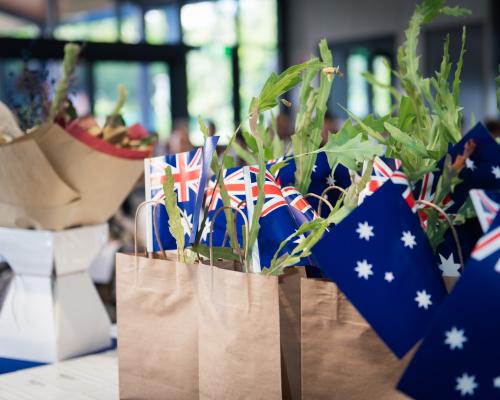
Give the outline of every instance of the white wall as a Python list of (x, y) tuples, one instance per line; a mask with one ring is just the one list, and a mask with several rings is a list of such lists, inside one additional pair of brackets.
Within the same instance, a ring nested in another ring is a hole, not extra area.
[[(316, 53), (317, 42), (322, 38), (326, 38), (330, 41), (345, 41), (349, 40), (373, 38), (390, 35), (395, 35), (398, 45), (404, 38), (404, 32), (414, 8), (418, 1), (408, 0), (287, 0), (286, 5), (286, 10), (289, 33), (287, 39), (289, 59), (290, 64), (305, 61), (311, 54)], [(428, 28), (455, 26), (470, 23), (481, 23), (484, 28), (485, 49), (490, 49), (492, 45), (491, 41), (490, 0), (450, 0), (448, 6), (459, 5), (471, 9), (473, 16), (462, 18), (440, 17)], [(494, 75), (492, 64), (491, 51), (484, 51), (483, 87), (479, 88), (487, 99), (485, 113), (482, 117), (495, 115), (496, 111), (494, 87)]]

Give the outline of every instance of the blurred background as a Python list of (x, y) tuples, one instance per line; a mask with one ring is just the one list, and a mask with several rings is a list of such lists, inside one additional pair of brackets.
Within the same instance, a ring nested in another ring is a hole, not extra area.
[[(272, 72), (303, 61), (316, 52), (318, 40), (326, 37), (334, 51), (334, 63), (340, 65), (345, 78), (335, 80), (329, 113), (332, 119), (344, 119), (345, 113), (336, 105), (341, 104), (360, 116), (373, 112), (384, 114), (392, 103), (388, 91), (371, 89), (360, 74), (369, 69), (382, 81), (390, 82), (392, 78), (387, 65), (395, 65), (397, 47), (404, 38), (404, 30), (417, 1), (408, 0), (225, 0), (203, 1), (147, 0), (0, 0), (0, 100), (14, 108), (24, 100), (19, 99), (18, 76), (24, 67), (51, 81), (57, 80), (64, 41), (76, 41), (86, 43), (73, 87), (72, 96), (79, 115), (92, 113), (102, 120), (110, 112), (116, 99), (116, 87), (120, 82), (126, 85), (130, 95), (123, 112), (128, 123), (139, 122), (166, 142), (173, 129), (187, 131), (192, 145), (200, 145), (202, 137), (196, 121), (199, 114), (211, 122), (224, 144), (246, 112), (252, 96), (258, 93), (266, 77)], [(430, 73), (440, 65), (444, 35), (450, 32), (452, 60), (458, 56), (462, 24), (468, 28), (462, 97), (466, 121), (473, 112), (477, 120), (496, 118), (494, 78), (499, 61), (500, 3), (494, 0), (462, 0), (458, 3), (473, 10), (472, 16), (460, 19), (442, 18), (425, 29), (422, 36), (421, 61), (425, 72)]]

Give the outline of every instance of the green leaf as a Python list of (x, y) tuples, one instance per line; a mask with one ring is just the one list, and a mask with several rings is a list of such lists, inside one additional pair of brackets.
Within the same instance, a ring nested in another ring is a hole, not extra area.
[(174, 190), (174, 177), (173, 177), (171, 168), (169, 165), (165, 170), (165, 181), (163, 185), (163, 189), (165, 196), (165, 204), (169, 220), (168, 222), (169, 226), (169, 231), (175, 240), (180, 256), (180, 261), (184, 263), (184, 256), (185, 234), (181, 220), (181, 212), (177, 204), (177, 196)]
[(428, 153), (425, 147), (422, 143), (396, 127), (387, 122), (384, 125), (386, 129), (389, 133), (393, 139), (397, 141), (406, 147), (405, 151), (413, 152), (418, 155), (424, 157), (429, 157)]
[[(213, 252), (213, 256), (215, 260), (219, 259), (228, 260), (233, 260), (235, 261), (240, 260), (240, 256), (234, 253), (233, 249), (226, 247), (212, 247)], [(209, 259), (210, 255), (210, 250), (209, 246), (199, 244), (195, 246), (192, 248), (205, 258)]]
[(468, 16), (472, 14), (471, 10), (469, 9), (456, 6), (452, 7), (446, 6), (440, 9), (440, 13), (444, 14), (445, 15), (457, 17), (462, 16)]
[(358, 167), (358, 164), (365, 160), (369, 160), (376, 156), (381, 156), (384, 152), (384, 146), (369, 140), (363, 140), (361, 135), (357, 135), (352, 138), (349, 137), (347, 132), (340, 132), (335, 135), (330, 135), (328, 141), (324, 147), (319, 150), (326, 153), (330, 167), (334, 170), (337, 165), (341, 164), (350, 169), (355, 171)]
[(204, 121), (201, 116), (198, 116), (198, 123), (201, 131), (203, 135), (205, 140), (209, 137), (209, 132), (207, 127)]

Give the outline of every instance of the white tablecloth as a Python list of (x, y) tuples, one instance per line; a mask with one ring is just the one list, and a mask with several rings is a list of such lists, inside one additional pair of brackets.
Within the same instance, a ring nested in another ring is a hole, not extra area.
[(115, 400), (119, 400), (118, 379), (118, 368), (116, 351), (82, 357), (49, 365), (22, 370), (12, 373), (0, 375), (0, 400)]

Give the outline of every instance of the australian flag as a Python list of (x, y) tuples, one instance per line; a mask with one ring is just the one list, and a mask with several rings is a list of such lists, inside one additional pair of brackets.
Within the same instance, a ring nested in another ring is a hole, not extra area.
[[(466, 143), (470, 140), (474, 140), (475, 148), (470, 157), (465, 160), (465, 166), (460, 173), (459, 177), (462, 181), (447, 200), (445, 205), (448, 212), (453, 213), (459, 209), (467, 198), (471, 189), (500, 190), (500, 146), (483, 124), (479, 123), (465, 135), (460, 142), (450, 148), (448, 152), (453, 160), (459, 155), (463, 155)], [(439, 176), (439, 172), (433, 172), (427, 174), (424, 178), (417, 186), (418, 199), (432, 201)], [(444, 164), (444, 158), (438, 165), (438, 169), (442, 168)]]
[(347, 217), (324, 236), (312, 250), (312, 254), (322, 272), (338, 285), (340, 289), (369, 323), (388, 346), (398, 357), (402, 357), (423, 337), (438, 307), (445, 297), (446, 292), (426, 236), (422, 230), (418, 216), (411, 210), (402, 195), (402, 187), (389, 180)]
[(489, 399), (500, 399), (500, 298), (499, 294), (500, 284), (500, 218), (498, 214), (487, 233), (480, 239), (474, 249), (461, 277), (451, 293), (438, 312), (430, 330), (408, 367), (398, 385), (398, 389), (416, 399), (459, 399), (466, 398)]
[[(408, 205), (412, 210), (416, 209), (415, 199), (414, 199), (409, 182), (405, 174), (400, 170), (402, 165), (400, 160), (381, 157), (375, 157), (373, 161), (373, 166), (370, 179), (364, 190), (360, 193), (359, 202), (360, 205), (365, 197), (369, 196), (376, 192), (386, 181), (391, 180), (394, 184), (401, 185), (402, 195)], [(368, 164), (366, 161), (362, 172), (364, 173)]]
[(500, 208), (500, 191), (487, 191), (479, 189), (473, 189), (469, 193), (476, 212), (477, 217), (484, 233), (488, 230), (497, 214)]
[[(297, 227), (281, 189), (273, 175), (266, 169), (264, 186), (265, 200), (259, 219), (260, 228), (258, 237), (259, 261), (261, 267), (269, 267), (272, 259), (282, 241), (295, 232)], [(250, 167), (234, 168), (224, 171), (224, 182), (230, 198), (231, 205), (241, 209), (249, 219), (258, 197), (257, 175), (259, 171), (258, 166), (248, 166)], [(206, 196), (208, 207), (208, 218), (202, 234), (202, 240), (209, 244), (208, 236), (211, 222), (216, 210), (222, 206), (222, 200), (219, 187), (215, 185), (216, 181), (215, 176), (209, 183)], [(213, 242), (214, 246), (230, 245), (226, 232), (226, 221), (224, 213), (219, 213), (214, 224)], [(242, 233), (242, 226), (243, 222), (241, 218), (236, 218), (237, 224), (237, 234), (241, 246), (243, 242)], [(285, 246), (281, 254), (285, 252), (291, 252), (299, 238)]]
[[(308, 189), (308, 193), (312, 193), (320, 195), (330, 186), (335, 185), (343, 188), (347, 188), (351, 184), (348, 169), (339, 164), (333, 174), (328, 162), (327, 155), (323, 152), (319, 152), (311, 175), (311, 183)], [(287, 165), (277, 172), (277, 180), (282, 187), (291, 186), (295, 186), (295, 175), (296, 167), (294, 159), (288, 161)], [(334, 205), (340, 195), (337, 190), (328, 192), (327, 199)], [(312, 197), (309, 202), (314, 209), (318, 209), (318, 200)], [(323, 207), (322, 216), (328, 216), (328, 207)]]
[[(188, 152), (145, 159), (145, 194), (146, 200), (153, 200), (164, 203), (163, 183), (165, 182), (165, 169), (170, 165), (174, 179), (174, 190), (177, 195), (177, 204), (181, 212), (181, 221), (186, 237), (186, 247), (189, 243), (189, 239), (193, 236), (193, 226), (197, 227), (201, 206), (200, 200), (203, 195), (206, 178), (213, 152), (219, 137), (213, 137), (208, 139), (203, 148), (199, 148)], [(157, 225), (163, 249), (176, 249), (176, 243), (170, 232), (168, 224), (168, 215), (164, 206), (158, 206), (157, 211)], [(154, 233), (153, 222), (154, 215), (152, 206), (147, 209), (149, 214), (147, 221), (147, 248), (150, 252), (159, 250), (158, 242)]]

